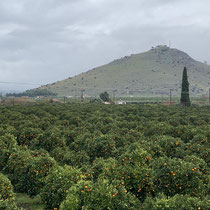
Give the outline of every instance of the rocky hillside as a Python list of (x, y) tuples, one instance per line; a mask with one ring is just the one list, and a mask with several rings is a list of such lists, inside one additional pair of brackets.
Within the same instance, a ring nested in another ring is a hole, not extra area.
[(181, 86), (182, 72), (185, 65), (187, 67), (191, 94), (197, 95), (206, 94), (210, 85), (210, 66), (195, 60), (185, 53), (179, 50), (170, 48), (166, 46), (158, 46), (146, 52), (138, 54), (134, 54), (114, 61), (106, 65), (98, 67), (86, 72), (65, 80), (42, 86), (41, 89), (48, 89), (49, 91), (57, 93), (61, 96), (78, 96), (81, 94), (81, 90), (85, 90), (85, 94), (91, 96), (95, 96), (104, 91), (110, 92), (117, 89), (116, 95), (157, 95), (168, 94), (169, 89), (173, 89), (173, 94), (179, 94), (181, 90)]

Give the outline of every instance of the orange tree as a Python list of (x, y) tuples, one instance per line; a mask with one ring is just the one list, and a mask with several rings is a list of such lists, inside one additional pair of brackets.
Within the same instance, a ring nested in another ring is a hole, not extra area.
[(147, 122), (146, 120), (144, 124), (145, 126), (144, 132), (145, 136), (161, 135), (165, 135), (170, 134), (171, 128), (169, 124), (165, 122), (159, 122), (155, 120), (154, 121), (148, 120)]
[(26, 145), (30, 146), (31, 141), (36, 138), (43, 133), (41, 129), (39, 128), (35, 128), (29, 127), (24, 125), (23, 127), (18, 129), (17, 138), (18, 144), (21, 145)]
[(204, 210), (209, 209), (210, 205), (210, 202), (208, 198), (206, 196), (205, 198), (201, 200), (201, 199), (195, 197), (191, 197), (188, 195), (182, 195), (176, 194), (176, 195), (172, 197), (168, 197), (163, 194), (160, 194), (154, 198), (148, 197), (145, 201), (143, 205), (143, 209), (154, 210), (174, 210), (189, 209), (193, 209)]
[(13, 152), (10, 156), (8, 160), (7, 165), (3, 168), (4, 172), (8, 174), (8, 176), (12, 183), (14, 187), (15, 191), (21, 192), (25, 192), (27, 191), (26, 188), (27, 187), (25, 184), (24, 175), (27, 171), (26, 170), (26, 166), (32, 157), (31, 152), (30, 150), (26, 150), (18, 148), (17, 151)]
[(36, 151), (24, 150), (18, 149), (18, 150), (10, 155), (8, 162), (4, 170), (8, 175), (13, 185), (18, 192), (22, 192), (26, 193), (31, 196), (36, 196), (40, 191), (44, 184), (44, 178), (48, 175), (49, 171), (52, 167), (56, 167), (57, 164), (55, 160), (49, 156), (46, 152), (39, 150), (41, 151)]
[(152, 178), (151, 173), (152, 175), (152, 170), (149, 166), (149, 162), (150, 163), (152, 158), (150, 154), (146, 151), (142, 149), (140, 144), (135, 143), (128, 147), (126, 150), (118, 159), (119, 164), (116, 170), (116, 175), (117, 179), (121, 181), (121, 184), (125, 186), (127, 190), (134, 194), (137, 197), (142, 201), (149, 195), (153, 192), (153, 185)]
[(13, 187), (11, 183), (7, 177), (1, 173), (0, 174), (0, 209), (10, 210), (13, 209), (17, 209), (17, 207), (15, 203), (15, 195), (13, 191)]
[(88, 138), (84, 145), (86, 148), (87, 153), (90, 158), (90, 159), (92, 162), (95, 158), (100, 157), (107, 158), (113, 156), (116, 151), (115, 142), (112, 136), (113, 135), (101, 135), (101, 136), (89, 139)]
[(10, 155), (11, 155), (11, 153), (15, 151), (17, 148), (17, 142), (15, 136), (9, 133), (7, 133), (2, 136), (0, 136), (0, 152), (1, 150), (0, 155), (0, 170), (2, 170), (6, 165)]
[(155, 185), (155, 192), (161, 192), (168, 196), (173, 196), (176, 194), (187, 194), (191, 196), (195, 196), (200, 197), (207, 194), (208, 175), (204, 174), (200, 169), (199, 165), (179, 159), (174, 158), (174, 159), (163, 157), (162, 157), (153, 161), (152, 165), (153, 171), (153, 181)]
[[(179, 138), (175, 138), (171, 136), (167, 135), (156, 135), (147, 139), (146, 146), (147, 146), (147, 150), (149, 150), (153, 157), (154, 156), (166, 156), (172, 158), (177, 157), (181, 157), (185, 156), (185, 152), (183, 150), (184, 145), (183, 141)], [(144, 146), (144, 145), (142, 146), (146, 149)]]
[(56, 127), (52, 127), (54, 128), (51, 128), (37, 136), (36, 138), (31, 141), (30, 148), (33, 149), (40, 149), (40, 148), (44, 149), (48, 151), (51, 151), (57, 147), (64, 147), (66, 146), (65, 141), (61, 134), (60, 130)]
[(73, 168), (69, 166), (66, 166), (62, 167), (57, 167), (52, 169), (46, 178), (44, 182), (44, 186), (41, 191), (41, 196), (42, 200), (46, 205), (46, 207), (51, 209), (59, 207), (61, 202), (65, 199), (67, 192), (67, 190), (81, 179), (81, 174), (80, 170)]
[(81, 181), (69, 189), (66, 199), (62, 203), (60, 207), (61, 210), (84, 209), (97, 209), (95, 210), (104, 209), (113, 209), (120, 210), (139, 209), (140, 203), (138, 199), (134, 195), (127, 191), (125, 187), (121, 185), (110, 184), (108, 180), (104, 179), (100, 179), (94, 183), (91, 181)]
[(88, 176), (93, 178), (93, 181), (95, 181), (99, 178), (103, 178), (111, 181), (110, 182), (116, 178), (116, 172), (118, 169), (118, 163), (116, 159), (114, 158), (102, 159), (104, 158), (96, 158), (93, 162), (91, 166), (93, 166), (87, 170), (87, 174)]
[[(110, 186), (128, 191), (130, 195), (138, 196), (142, 202), (151, 195), (157, 197), (160, 192), (173, 199), (176, 194), (198, 198), (202, 201), (208, 193), (209, 160), (210, 118), (209, 107), (191, 107), (187, 108), (179, 107), (129, 105), (123, 106), (106, 106), (102, 104), (86, 103), (73, 103), (69, 104), (37, 104), (29, 106), (0, 106), (0, 166), (2, 170), (10, 178), (15, 190), (28, 193), (33, 196), (40, 192), (41, 187), (48, 186), (45, 180), (50, 170), (66, 164), (78, 169), (82, 174), (81, 178), (98, 187), (97, 182), (109, 189)], [(101, 196), (101, 194), (91, 194), (89, 190), (84, 198), (80, 191), (74, 194), (81, 204), (86, 203), (88, 207), (92, 204), (97, 208), (101, 208), (87, 199)], [(67, 196), (59, 192), (54, 198), (52, 192), (50, 196), (56, 200), (61, 195)], [(107, 184), (103, 184), (101, 180), (106, 180)], [(77, 184), (70, 185), (78, 188)], [(118, 202), (122, 201), (122, 196)], [(107, 203), (107, 195), (105, 192)]]
[(79, 168), (85, 168), (90, 167), (89, 164), (90, 162), (90, 158), (87, 154), (85, 150), (83, 150), (76, 152), (72, 150), (71, 151), (65, 154), (63, 159), (63, 163), (66, 164)]
[(48, 175), (51, 168), (57, 167), (57, 164), (55, 160), (49, 156), (45, 154), (44, 155), (40, 154), (42, 155), (35, 157), (28, 162), (26, 166), (26, 173), (23, 177), (26, 185), (27, 187), (27, 194), (32, 197), (37, 195), (39, 194), (41, 189), (44, 185), (45, 177)]
[(114, 158), (102, 159), (104, 158), (95, 159), (92, 165), (92, 168), (87, 172), (89, 176), (93, 177), (94, 182), (98, 179), (106, 179), (110, 181), (110, 184), (114, 184), (117, 186), (124, 186), (128, 192), (132, 193), (142, 201), (146, 198), (147, 195), (153, 194), (153, 186), (151, 174), (152, 169), (149, 166), (151, 160), (151, 156), (149, 153), (142, 149), (140, 144), (133, 144), (126, 149), (126, 153), (125, 151), (121, 156)]

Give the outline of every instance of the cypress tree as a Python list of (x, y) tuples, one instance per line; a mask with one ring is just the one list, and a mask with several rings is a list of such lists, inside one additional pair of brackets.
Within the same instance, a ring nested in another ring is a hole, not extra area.
[(105, 102), (110, 102), (109, 94), (105, 91), (106, 92), (101, 93), (100, 96), (101, 100), (103, 100)]
[(180, 101), (182, 105), (186, 106), (190, 106), (191, 104), (189, 94), (189, 85), (187, 73), (187, 69), (185, 66), (183, 71), (182, 86), (181, 97)]

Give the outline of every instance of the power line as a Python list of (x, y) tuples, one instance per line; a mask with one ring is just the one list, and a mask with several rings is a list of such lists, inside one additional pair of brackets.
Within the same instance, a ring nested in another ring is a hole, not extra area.
[[(82, 91), (82, 94), (84, 94), (85, 90), (97, 90), (104, 91), (102, 90), (112, 91), (113, 93), (113, 98), (115, 98), (115, 93), (118, 91), (126, 91), (135, 92), (144, 93), (148, 91), (148, 88), (140, 89), (136, 88), (130, 89), (131, 85), (125, 88), (108, 87), (100, 87), (102, 88), (96, 87), (73, 86), (68, 86), (68, 88), (72, 88), (73, 89)], [(45, 86), (47, 89), (47, 85), (40, 84), (36, 83), (32, 83), (16, 82), (0, 81), (0, 84), (6, 84), (23, 85), (32, 85)], [(170, 91), (170, 100), (172, 103), (172, 98), (171, 91), (173, 90), (169, 89)], [(209, 104), (210, 102), (210, 87), (209, 89)], [(164, 89), (166, 88), (159, 90), (160, 91), (164, 91), (168, 88)], [(157, 94), (159, 93), (154, 93)]]
[[(112, 91), (112, 92), (114, 91), (113, 95), (115, 98), (115, 92), (118, 91), (127, 91), (140, 92), (142, 93), (148, 91), (148, 89), (147, 88), (143, 89), (140, 89), (136, 88), (130, 89), (131, 85), (129, 87), (125, 88), (108, 87), (103, 87), (99, 88), (95, 87), (73, 86), (68, 86), (68, 88), (72, 88), (73, 89), (82, 91), (84, 94), (85, 90), (101, 90), (99, 91), (103, 90)], [(4, 81), (0, 81), (0, 84), (6, 84), (23, 85), (33, 85), (46, 86), (47, 89), (47, 85), (31, 83), (12, 82)]]
[[(135, 89), (129, 89), (129, 87), (125, 88), (107, 87), (103, 87), (99, 88), (95, 87), (90, 87), (74, 86), (68, 86), (68, 88), (83, 90), (83, 89), (98, 90), (108, 90), (112, 91), (116, 89), (120, 91), (120, 90), (123, 91), (139, 91), (139, 89), (135, 88), (137, 89), (133, 88)], [(47, 85), (35, 83), (31, 83), (17, 82), (4, 81), (0, 81), (0, 84), (7, 84), (22, 85), (33, 85), (46, 86), (47, 88)], [(146, 89), (144, 90), (140, 90), (142, 91), (146, 91)]]
[(42, 84), (38, 84), (26, 83), (12, 82), (10, 82), (0, 81), (1, 84), (9, 84), (22, 85), (44, 85)]
[[(83, 89), (81, 90), (85, 89), (96, 90), (108, 90), (113, 91), (113, 89), (116, 89), (120, 91), (120, 90), (122, 91), (126, 91), (124, 90), (129, 91), (127, 90), (132, 91), (139, 91), (139, 89), (135, 89), (123, 88), (125, 89), (121, 88), (114, 88), (114, 87), (112, 88), (108, 87), (110, 88), (104, 87), (99, 88), (93, 87), (89, 87), (75, 86), (77, 87), (73, 86), (68, 86), (68, 88), (70, 88), (79, 90)], [(43, 85), (43, 84), (27, 83), (14, 82), (0, 81), (0, 84), (7, 84), (22, 85), (36, 85), (43, 86)], [(140, 90), (142, 91), (146, 91), (146, 89), (144, 90)], [(48, 86), (46, 85), (44, 85), (44, 86)]]

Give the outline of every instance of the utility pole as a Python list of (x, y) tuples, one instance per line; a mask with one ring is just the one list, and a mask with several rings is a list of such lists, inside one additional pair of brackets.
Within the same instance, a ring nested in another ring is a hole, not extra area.
[(172, 104), (172, 89), (170, 89), (170, 107)]
[(113, 90), (113, 103), (115, 103), (115, 94), (117, 91), (118, 90)]
[(81, 91), (81, 101), (85, 100), (84, 99), (84, 94), (85, 90), (83, 88)]

